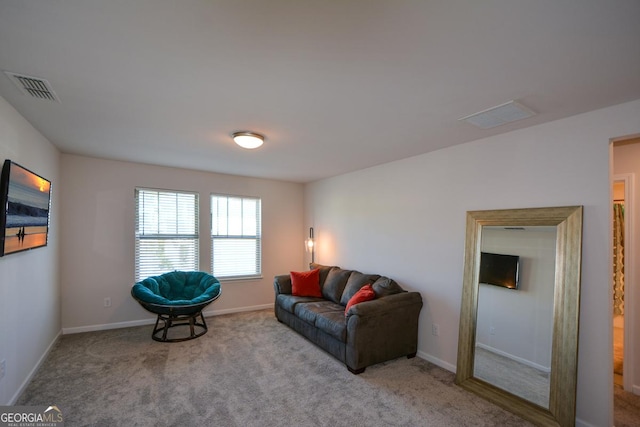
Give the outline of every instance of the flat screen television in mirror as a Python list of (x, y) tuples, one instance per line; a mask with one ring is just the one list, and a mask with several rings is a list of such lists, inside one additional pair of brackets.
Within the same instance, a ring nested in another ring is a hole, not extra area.
[(31, 249), (47, 245), (48, 237), (51, 185), (50, 181), (38, 175), (10, 160), (5, 160), (0, 177), (0, 256)]
[(519, 283), (519, 256), (489, 253), (485, 252), (481, 252), (481, 256), (479, 276), (479, 283), (494, 285), (510, 289), (518, 289)]

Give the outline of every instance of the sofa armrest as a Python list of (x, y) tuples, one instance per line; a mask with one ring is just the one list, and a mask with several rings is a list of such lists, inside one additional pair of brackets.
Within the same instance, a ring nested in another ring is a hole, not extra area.
[(419, 312), (423, 304), (421, 294), (417, 292), (404, 292), (395, 294), (353, 305), (346, 314), (347, 318), (353, 315), (357, 315), (363, 317), (374, 316), (405, 309), (410, 306), (417, 307)]
[(291, 294), (292, 292), (291, 278), (289, 274), (283, 275), (278, 275), (274, 277), (274, 288), (276, 296), (280, 294)]
[(368, 366), (403, 356), (413, 357), (417, 351), (418, 325), (419, 315), (423, 305), (420, 293), (416, 292), (404, 292), (353, 305), (347, 313), (347, 332), (345, 354), (345, 363), (352, 372), (357, 372)]

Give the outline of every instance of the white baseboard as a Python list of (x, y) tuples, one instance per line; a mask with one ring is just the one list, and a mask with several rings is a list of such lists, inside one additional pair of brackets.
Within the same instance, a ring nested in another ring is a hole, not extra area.
[(575, 427), (598, 427), (594, 425), (586, 422), (578, 418), (576, 418), (575, 423)]
[(456, 372), (456, 366), (453, 365), (438, 358), (432, 356), (424, 352), (418, 350), (417, 355), (417, 356), (444, 369), (454, 373)]
[(635, 395), (640, 395), (640, 386), (638, 385), (633, 385), (632, 388), (632, 393)]
[[(97, 331), (123, 328), (148, 325), (153, 325), (156, 321), (156, 317), (152, 317), (152, 318), (130, 321), (83, 326), (78, 327), (64, 328), (61, 330), (63, 335)], [(256, 311), (271, 308), (273, 307), (273, 303), (246, 307), (218, 310), (203, 311), (204, 317), (209, 317), (228, 314), (251, 311)]]
[(265, 304), (260, 305), (229, 309), (219, 310), (204, 311), (204, 317), (208, 317), (227, 314), (252, 311), (257, 311), (271, 308), (275, 307), (273, 303)]
[(147, 325), (154, 324), (157, 318), (151, 318), (145, 319), (132, 321), (120, 322), (105, 324), (90, 325), (86, 326), (66, 328), (62, 328), (63, 335), (97, 331), (115, 329)]
[(543, 372), (550, 373), (551, 369), (550, 367), (546, 367), (531, 361), (511, 354), (487, 345), (477, 342), (476, 346), (491, 352), (502, 356), (515, 361)]
[(45, 351), (38, 360), (34, 367), (32, 369), (22, 383), (18, 388), (15, 393), (11, 398), (7, 404), (11, 406), (14, 405), (19, 397), (24, 391), (32, 379), (35, 374), (39, 369), (49, 354), (55, 344), (62, 335), (62, 331), (59, 331)]

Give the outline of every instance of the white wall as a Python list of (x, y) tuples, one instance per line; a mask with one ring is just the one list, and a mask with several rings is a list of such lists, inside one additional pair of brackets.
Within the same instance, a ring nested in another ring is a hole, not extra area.
[(556, 232), (553, 227), (529, 227), (525, 230), (509, 230), (484, 227), (481, 236), (481, 251), (486, 252), (519, 256), (519, 283), (517, 291), (487, 284), (480, 284), (478, 292), (478, 307), (476, 333), (476, 345), (514, 359), (543, 371), (549, 371), (551, 364), (555, 270)]
[(0, 96), (0, 162), (10, 159), (52, 181), (51, 221), (47, 246), (24, 252), (10, 254), (0, 258), (0, 360), (6, 360), (6, 375), (0, 381), (0, 405), (13, 404), (24, 386), (60, 332), (60, 300), (58, 228), (60, 213), (59, 151), (36, 130), (10, 105)]
[[(64, 214), (61, 224), (62, 242), (61, 248), (62, 324), (65, 333), (137, 324), (142, 320), (155, 318), (131, 298), (130, 289), (134, 281), (134, 189), (140, 187), (194, 191), (200, 193), (200, 270), (210, 271), (210, 193), (218, 193), (261, 197), (262, 201), (263, 240), (262, 280), (222, 282), (222, 296), (207, 309), (208, 313), (222, 313), (269, 306), (273, 303), (273, 276), (303, 268), (303, 185), (291, 183), (92, 158), (62, 154), (62, 207)], [(112, 306), (105, 309), (103, 301), (106, 296), (112, 299)]]
[[(314, 226), (318, 245), (316, 261), (390, 276), (408, 289), (420, 291), (425, 302), (420, 318), (419, 355), (450, 369), (455, 370), (461, 296), (466, 210), (584, 205), (583, 249), (577, 407), (578, 425), (611, 426), (613, 421), (612, 336), (612, 317), (610, 283), (610, 138), (640, 133), (640, 100), (469, 143), (309, 184), (305, 196), (307, 225)], [(431, 335), (431, 323), (439, 324), (440, 336)]]
[(629, 256), (627, 262), (630, 269), (625, 271), (626, 277), (630, 278), (625, 284), (625, 324), (633, 335), (634, 345), (632, 361), (625, 360), (625, 367), (630, 366), (633, 370), (631, 385), (635, 393), (640, 393), (640, 338), (638, 333), (640, 329), (640, 265), (638, 261), (640, 254), (640, 224), (636, 219), (640, 210), (640, 184), (638, 180), (640, 176), (640, 138), (636, 138), (623, 144), (618, 144), (614, 147), (613, 162), (614, 174), (633, 174), (635, 181), (630, 183), (633, 190), (632, 198), (633, 204), (625, 203), (627, 219), (631, 222), (631, 241), (625, 243), (625, 256)]

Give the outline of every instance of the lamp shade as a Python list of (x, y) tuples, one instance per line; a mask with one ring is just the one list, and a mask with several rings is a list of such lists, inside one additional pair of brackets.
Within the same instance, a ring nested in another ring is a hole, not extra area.
[(313, 262), (315, 262), (315, 244), (314, 231), (312, 226), (309, 230), (309, 236), (305, 241), (305, 247), (306, 251), (311, 253), (312, 261)]
[(305, 247), (308, 252), (312, 252), (313, 251), (315, 246), (315, 242), (313, 238), (307, 238), (305, 241)]
[(243, 131), (244, 132), (237, 132), (232, 135), (235, 143), (244, 148), (249, 149), (254, 149), (259, 147), (263, 144), (264, 140), (264, 136), (256, 133)]

